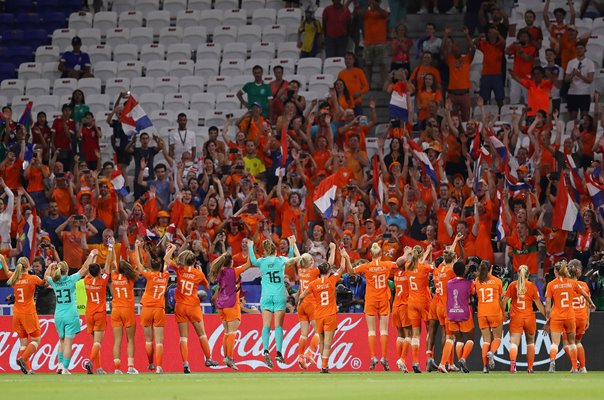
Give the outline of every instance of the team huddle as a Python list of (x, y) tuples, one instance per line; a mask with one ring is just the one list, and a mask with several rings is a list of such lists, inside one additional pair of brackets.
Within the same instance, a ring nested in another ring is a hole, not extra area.
[[(219, 312), (224, 329), (222, 348), (225, 366), (238, 370), (233, 354), (241, 320), (240, 275), (250, 267), (260, 268), (262, 291), (261, 298), (263, 355), (268, 368), (275, 366), (269, 348), (273, 321), (277, 363), (283, 363), (283, 322), (286, 308), (285, 267), (294, 265), (300, 287), (297, 304), (300, 328), (298, 365), (305, 370), (321, 356), (321, 373), (327, 373), (332, 341), (338, 325), (336, 288), (343, 273), (363, 275), (367, 283), (365, 307), (371, 371), (379, 364), (388, 372), (388, 328), (390, 317), (398, 332), (396, 341), (397, 367), (403, 372), (408, 372), (406, 361), (410, 349), (414, 373), (422, 373), (419, 360), (422, 323), (427, 331), (426, 370), (447, 373), (453, 371), (469, 372), (467, 360), (474, 346), (474, 303), (483, 340), (482, 349), (483, 373), (495, 369), (495, 355), (501, 343), (503, 322), (509, 318), (511, 373), (515, 373), (519, 344), (524, 333), (527, 346), (528, 373), (532, 373), (535, 355), (536, 316), (532, 305), (547, 318), (546, 328), (551, 336), (549, 372), (554, 372), (559, 345), (562, 340), (574, 373), (585, 372), (585, 354), (581, 340), (589, 324), (589, 314), (595, 307), (586, 284), (580, 281), (581, 264), (578, 260), (560, 261), (555, 266), (555, 279), (547, 285), (544, 307), (536, 285), (529, 281), (529, 268), (524, 264), (517, 272), (517, 276), (504, 293), (502, 283), (486, 260), (474, 268), (455, 252), (459, 235), (442, 256), (431, 262), (431, 248), (408, 247), (396, 262), (381, 260), (383, 250), (376, 242), (370, 246), (371, 261), (353, 267), (346, 249), (331, 242), (328, 261), (316, 266), (310, 253), (300, 254), (294, 236), (288, 237), (289, 253), (287, 257), (277, 256), (277, 248), (270, 239), (262, 243), (263, 256), (257, 259), (252, 241), (248, 242), (249, 258), (244, 265), (234, 267), (231, 253), (225, 253), (212, 262), (208, 279), (196, 265), (196, 255), (185, 249), (175, 257), (177, 246), (169, 243), (163, 260), (150, 260), (145, 266), (141, 251), (143, 243), (136, 241), (134, 247), (134, 266), (124, 260), (117, 262), (112, 239), (104, 265), (96, 263), (98, 251), (93, 249), (78, 272), (68, 276), (69, 267), (65, 261), (50, 264), (43, 279), (29, 274), (30, 264), (26, 257), (19, 258), (14, 272), (10, 272), (5, 258), (0, 255), (0, 261), (15, 294), (13, 327), (20, 340), (18, 364), (24, 374), (33, 374), (29, 359), (40, 346), (41, 334), (34, 298), (35, 286), (52, 286), (56, 296), (55, 325), (60, 339), (58, 373), (69, 374), (73, 340), (80, 331), (80, 320), (75, 299), (76, 281), (84, 279), (87, 297), (85, 322), (94, 342), (85, 368), (88, 374), (104, 374), (99, 355), (106, 329), (106, 292), (110, 282), (112, 293), (111, 322), (114, 339), (113, 353), (114, 373), (122, 374), (120, 353), (124, 332), (127, 340), (127, 374), (138, 374), (134, 361), (136, 321), (134, 283), (140, 275), (146, 279), (140, 322), (143, 327), (149, 370), (162, 373), (163, 345), (165, 321), (165, 297), (170, 269), (176, 273), (175, 315), (180, 337), (180, 349), (184, 373), (190, 373), (188, 350), (188, 328), (192, 324), (205, 357), (205, 367), (215, 367), (219, 364), (212, 359), (197, 290), (200, 285), (209, 290), (211, 281), (217, 285), (211, 300)], [(435, 339), (439, 326), (442, 332), (442, 354), (439, 364), (434, 359)], [(377, 338), (378, 334), (382, 358), (377, 357)], [(394, 300), (389, 283), (390, 279), (394, 285)], [(311, 326), (315, 334), (308, 341)]]

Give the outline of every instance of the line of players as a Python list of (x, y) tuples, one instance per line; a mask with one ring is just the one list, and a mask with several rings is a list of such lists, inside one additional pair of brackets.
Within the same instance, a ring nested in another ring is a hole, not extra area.
[[(263, 242), (263, 257), (256, 258), (252, 243), (248, 242), (249, 258), (245, 265), (234, 267), (230, 253), (221, 254), (211, 265), (210, 280), (219, 284), (212, 298), (223, 322), (224, 332), (222, 349), (226, 366), (238, 370), (232, 354), (241, 319), (238, 282), (242, 273), (252, 266), (260, 268), (262, 288), (261, 305), (263, 323), (262, 338), (265, 362), (270, 368), (274, 365), (269, 350), (272, 321), (275, 327), (276, 361), (282, 363), (283, 325), (287, 299), (284, 287), (284, 271), (287, 266), (295, 265), (299, 280), (298, 313), (301, 325), (298, 364), (304, 370), (314, 361), (317, 350), (321, 356), (321, 372), (327, 373), (331, 344), (337, 325), (336, 286), (342, 272), (364, 275), (367, 283), (365, 306), (371, 371), (380, 363), (388, 371), (387, 350), (390, 313), (398, 332), (396, 347), (399, 359), (395, 362), (401, 371), (408, 372), (405, 361), (411, 347), (413, 372), (420, 373), (419, 348), (422, 321), (428, 330), (426, 371), (469, 371), (466, 360), (473, 348), (473, 315), (470, 299), (476, 295), (478, 324), (483, 337), (482, 354), (484, 373), (494, 368), (494, 354), (501, 344), (503, 318), (510, 318), (510, 372), (516, 372), (516, 359), (522, 334), (526, 334), (528, 373), (533, 372), (536, 319), (532, 304), (546, 317), (551, 339), (549, 372), (554, 372), (558, 348), (563, 336), (573, 372), (585, 372), (585, 353), (580, 341), (589, 324), (589, 310), (595, 309), (586, 284), (580, 281), (581, 263), (575, 260), (555, 264), (556, 279), (547, 285), (545, 309), (541, 302), (536, 285), (528, 280), (528, 267), (522, 266), (515, 281), (503, 292), (501, 280), (491, 274), (491, 264), (482, 260), (476, 273), (470, 276), (466, 265), (459, 260), (454, 250), (458, 238), (445, 250), (442, 264), (435, 266), (427, 261), (432, 248), (405, 248), (404, 254), (395, 262), (381, 260), (382, 250), (376, 242), (371, 247), (372, 260), (353, 268), (346, 250), (331, 243), (329, 260), (316, 267), (310, 254), (299, 254), (294, 237), (289, 237), (290, 249), (288, 257), (276, 256), (276, 247), (270, 239)], [(6, 260), (0, 254), (0, 261), (15, 294), (13, 326), (20, 339), (18, 364), (24, 374), (33, 374), (29, 360), (39, 347), (41, 334), (34, 299), (35, 286), (48, 285), (54, 289), (56, 296), (55, 324), (61, 343), (58, 354), (59, 373), (69, 374), (73, 339), (80, 330), (80, 321), (75, 300), (75, 283), (84, 278), (87, 296), (86, 321), (88, 333), (94, 336), (90, 359), (85, 365), (88, 374), (104, 374), (99, 357), (106, 326), (106, 289), (111, 279), (113, 295), (111, 321), (114, 338), (114, 373), (122, 373), (120, 351), (124, 333), (127, 341), (127, 374), (137, 374), (134, 364), (135, 305), (134, 300), (134, 283), (140, 274), (148, 281), (142, 298), (141, 324), (144, 330), (148, 369), (162, 374), (163, 344), (165, 319), (164, 298), (169, 279), (168, 268), (172, 268), (177, 276), (175, 319), (178, 325), (184, 373), (190, 373), (188, 354), (188, 326), (192, 324), (205, 357), (205, 367), (214, 367), (218, 365), (211, 357), (197, 290), (200, 285), (210, 288), (204, 273), (196, 265), (194, 253), (185, 249), (174, 259), (176, 246), (169, 243), (162, 263), (154, 259), (147, 270), (142, 263), (142, 243), (136, 241), (134, 266), (123, 260), (118, 263), (111, 242), (105, 265), (95, 263), (98, 251), (92, 250), (78, 273), (68, 276), (69, 266), (63, 261), (49, 265), (43, 280), (29, 273), (30, 266), (27, 258), (19, 258), (14, 272), (9, 272)], [(443, 331), (443, 352), (438, 366), (433, 357), (435, 336), (439, 325)], [(392, 278), (395, 286), (395, 297), (391, 307), (391, 292), (387, 281)], [(376, 357), (377, 332), (380, 336), (381, 360)], [(307, 336), (312, 325), (316, 333), (307, 345)], [(430, 274), (434, 280), (435, 294), (431, 294), (429, 286)], [(339, 267), (334, 266), (337, 252), (340, 257)], [(454, 362), (454, 352), (458, 359), (458, 368)], [(505, 311), (509, 302), (510, 312)]]

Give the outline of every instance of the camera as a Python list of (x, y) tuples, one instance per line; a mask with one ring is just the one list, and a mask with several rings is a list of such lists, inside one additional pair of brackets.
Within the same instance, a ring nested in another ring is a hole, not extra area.
[(400, 128), (401, 126), (401, 121), (399, 120), (391, 120), (390, 123), (392, 128)]
[(383, 239), (386, 240), (390, 239), (392, 238), (392, 234), (390, 233), (384, 233), (383, 235)]

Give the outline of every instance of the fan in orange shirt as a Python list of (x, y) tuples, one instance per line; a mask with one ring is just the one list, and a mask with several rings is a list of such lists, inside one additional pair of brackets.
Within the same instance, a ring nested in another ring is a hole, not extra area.
[[(587, 373), (586, 364), (585, 351), (581, 341), (589, 325), (590, 310), (582, 296), (575, 296), (573, 299), (573, 308), (575, 312), (576, 330), (575, 340), (577, 348), (577, 356), (579, 373)], [(577, 281), (578, 285), (588, 294), (590, 294), (589, 286), (583, 281), (577, 280), (581, 277), (582, 271), (582, 265), (580, 261), (576, 259), (574, 259), (569, 262), (569, 272), (573, 280)]]
[(378, 362), (375, 349), (376, 343), (376, 324), (379, 319), (380, 340), (382, 357), (379, 361), (382, 365), (385, 371), (389, 371), (389, 367), (387, 359), (388, 325), (390, 310), (390, 301), (391, 293), (388, 284), (388, 280), (393, 271), (397, 268), (397, 263), (388, 261), (381, 261), (382, 253), (382, 249), (377, 243), (373, 243), (370, 249), (372, 261), (358, 266), (349, 272), (353, 274), (364, 274), (367, 284), (365, 298), (365, 304), (364, 311), (366, 318), (368, 330), (368, 338), (370, 355), (371, 359), (370, 364), (370, 369), (374, 370)]
[(545, 310), (541, 301), (537, 286), (528, 280), (529, 276), (529, 267), (526, 265), (521, 265), (518, 270), (518, 279), (509, 285), (503, 299), (503, 304), (507, 304), (511, 298), (509, 331), (510, 333), (510, 373), (516, 373), (516, 362), (518, 350), (523, 333), (525, 334), (527, 346), (527, 356), (528, 372), (533, 374), (533, 367), (535, 356), (536, 319), (532, 304), (534, 304), (541, 313), (545, 316)]
[[(136, 239), (134, 251), (134, 262), (139, 273), (145, 278), (146, 282), (145, 290), (141, 299), (142, 309), (140, 319), (144, 331), (145, 339), (145, 349), (148, 360), (148, 369), (152, 371), (155, 370), (157, 374), (163, 373), (162, 363), (163, 357), (163, 344), (165, 320), (165, 293), (169, 280), (168, 265), (156, 259), (151, 259), (150, 264), (150, 270), (146, 270), (143, 264), (141, 254), (144, 250), (142, 241)], [(152, 345), (155, 340), (155, 349)]]
[(201, 347), (205, 357), (205, 367), (214, 367), (219, 366), (217, 362), (211, 359), (211, 352), (203, 321), (203, 317), (198, 294), (198, 288), (200, 284), (207, 289), (209, 285), (204, 273), (196, 266), (196, 256), (193, 252), (186, 250), (180, 253), (176, 259), (176, 263), (172, 263), (172, 256), (177, 248), (174, 244), (169, 243), (164, 258), (164, 262), (175, 267), (177, 278), (177, 286), (175, 294), (175, 300), (176, 304), (174, 312), (180, 335), (180, 349), (183, 362), (184, 373), (187, 374), (191, 372), (189, 367), (188, 356), (188, 323), (192, 324), (199, 339)]
[(477, 312), (479, 327), (481, 331), (483, 339), (482, 352), (483, 366), (483, 373), (487, 373), (491, 370), (495, 368), (494, 354), (498, 349), (501, 342), (503, 322), (503, 313), (505, 309), (505, 305), (502, 300), (502, 281), (491, 274), (492, 266), (488, 261), (482, 260), (478, 268), (478, 276), (474, 283), (476, 295), (478, 299), (477, 306)]
[(409, 347), (411, 343), (411, 323), (408, 317), (408, 307), (409, 289), (408, 278), (405, 271), (405, 263), (410, 260), (410, 256), (412, 251), (412, 247), (406, 247), (402, 256), (396, 261), (398, 268), (394, 274), (395, 296), (392, 306), (392, 317), (393, 325), (397, 328), (398, 334), (396, 344), (397, 354), (399, 358), (396, 363), (401, 372), (408, 373), (405, 361), (407, 357)]
[(421, 373), (419, 366), (419, 349), (421, 330), (421, 322), (423, 321), (427, 324), (428, 320), (430, 301), (431, 298), (429, 290), (429, 276), (433, 270), (433, 265), (423, 263), (432, 250), (429, 244), (425, 252), (421, 246), (418, 245), (413, 248), (411, 261), (406, 264), (406, 274), (409, 283), (408, 316), (410, 320), (412, 328), (412, 336), (411, 343), (413, 364), (412, 366), (414, 373)]
[(96, 263), (90, 265), (88, 273), (84, 280), (85, 287), (87, 298), (85, 320), (86, 318), (87, 332), (93, 336), (93, 345), (91, 349), (89, 364), (86, 369), (90, 375), (94, 366), (97, 374), (104, 374), (105, 372), (102, 368), (100, 355), (102, 343), (105, 334), (107, 314), (106, 309), (106, 294), (110, 276), (106, 272), (110, 267), (111, 257), (106, 257), (104, 267)]
[(556, 277), (554, 280), (548, 283), (545, 296), (546, 298), (546, 316), (547, 320), (546, 327), (549, 326), (551, 342), (550, 351), (550, 364), (548, 372), (555, 373), (555, 363), (562, 334), (566, 333), (569, 357), (571, 361), (571, 372), (578, 373), (577, 366), (576, 326), (575, 317), (575, 312), (572, 305), (574, 297), (581, 295), (588, 302), (590, 310), (595, 310), (595, 306), (589, 295), (579, 286), (578, 281), (571, 280), (567, 262), (561, 261), (555, 264), (554, 272)]
[(121, 357), (120, 359), (122, 337), (125, 330), (127, 341), (127, 348), (128, 374), (138, 374), (138, 372), (134, 367), (134, 339), (136, 328), (134, 289), (134, 283), (138, 277), (138, 274), (132, 265), (123, 259), (117, 265), (113, 238), (111, 238), (110, 242), (108, 258), (111, 259), (111, 279), (113, 296), (111, 320), (113, 331), (114, 341), (113, 352), (115, 371), (116, 374), (121, 374)]
[(38, 276), (29, 274), (30, 265), (29, 260), (25, 257), (19, 257), (14, 273), (9, 272), (7, 261), (4, 255), (0, 255), (0, 261), (4, 273), (9, 278), (7, 284), (13, 287), (15, 300), (13, 311), (13, 330), (17, 333), (20, 342), (19, 355), (17, 363), (24, 374), (33, 374), (29, 360), (30, 356), (37, 351), (41, 340), (41, 331), (38, 316), (36, 310), (34, 297), (36, 286), (43, 286), (44, 282)]

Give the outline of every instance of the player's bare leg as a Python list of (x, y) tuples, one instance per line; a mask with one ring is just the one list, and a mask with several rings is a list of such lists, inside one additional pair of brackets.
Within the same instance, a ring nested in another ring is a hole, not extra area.
[(134, 340), (136, 328), (136, 324), (125, 328), (127, 341), (127, 355), (128, 367), (127, 374), (138, 374), (138, 372), (134, 366), (134, 357), (135, 349)]
[(114, 327), (113, 330), (114, 343), (113, 348), (114, 374), (122, 374), (121, 367), (121, 348), (123, 333), (123, 327)]
[(283, 322), (285, 314), (285, 309), (280, 311), (275, 311), (274, 316), (275, 330), (276, 352), (276, 361), (280, 363), (286, 363), (282, 354), (283, 336)]
[(328, 364), (331, 351), (331, 346), (333, 338), (335, 331), (325, 331), (322, 338), (321, 353), (322, 364), (321, 373), (329, 373), (329, 368)]
[(488, 366), (491, 371), (495, 368), (495, 364), (494, 355), (497, 351), (501, 343), (502, 334), (502, 330), (503, 326), (500, 325), (492, 329), (493, 335), (493, 339), (491, 343), (489, 351), (487, 354), (488, 362)]
[(401, 372), (406, 373), (408, 372), (405, 360), (406, 356), (405, 347), (405, 341), (407, 338), (407, 333), (405, 328), (401, 327), (397, 327), (398, 335), (397, 341), (401, 341), (400, 351), (398, 353), (399, 357), (396, 363), (397, 366)]
[(305, 356), (307, 340), (308, 335), (310, 328), (310, 321), (300, 321), (300, 336), (298, 345), (299, 349), (298, 364), (301, 369), (307, 369), (307, 364), (305, 360)]
[(483, 340), (482, 351), (483, 369), (483, 373), (488, 373), (489, 371), (488, 366), (489, 362), (489, 358), (488, 358), (490, 350), (491, 340), (492, 342), (492, 336), (490, 328), (485, 328), (481, 330)]
[(385, 371), (390, 371), (389, 365), (387, 359), (387, 350), (389, 322), (389, 315), (379, 315), (380, 323), (380, 341), (381, 347), (382, 357), (380, 361)]
[(153, 335), (153, 326), (143, 326), (144, 333), (145, 339), (145, 351), (147, 356), (148, 362), (148, 370), (152, 371), (155, 370), (154, 358)]
[(376, 346), (376, 323), (377, 315), (370, 315), (366, 314), (366, 320), (368, 332), (368, 340), (370, 355), (370, 370), (374, 370), (379, 361), (376, 356), (376, 352), (375, 348)]
[(163, 374), (163, 349), (164, 331), (164, 327), (153, 327), (153, 333), (155, 341), (155, 365), (157, 374)]
[(433, 356), (433, 351), (435, 339), (436, 334), (438, 330), (439, 322), (438, 320), (429, 320), (428, 327), (428, 332), (426, 344), (426, 357), (427, 355), (426, 370), (427, 372), (431, 372), (436, 371), (438, 367), (435, 362)]
[(215, 367), (219, 364), (211, 358), (211, 354), (209, 345), (203, 321), (195, 322), (192, 323), (200, 342), (201, 347), (204, 354), (205, 360), (205, 367)]
[(180, 339), (180, 348), (181, 356), (183, 363), (183, 372), (186, 374), (191, 373), (188, 360), (188, 322), (179, 322), (178, 327)]
[(234, 370), (238, 370), (233, 357), (233, 351), (236, 339), (237, 332), (240, 324), (240, 320), (238, 319), (232, 321), (226, 322), (225, 335), (226, 347), (225, 357), (224, 361), (226, 365)]

